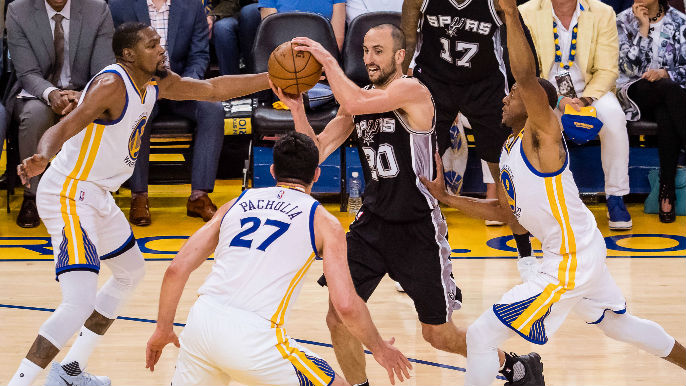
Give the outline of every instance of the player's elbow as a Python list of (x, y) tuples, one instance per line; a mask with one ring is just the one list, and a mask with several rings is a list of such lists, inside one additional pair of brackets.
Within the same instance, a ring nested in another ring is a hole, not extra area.
[(343, 296), (338, 299), (332, 301), (336, 310), (337, 314), (344, 320), (348, 320), (356, 318), (357, 314), (357, 310), (356, 303), (354, 297), (350, 296)]

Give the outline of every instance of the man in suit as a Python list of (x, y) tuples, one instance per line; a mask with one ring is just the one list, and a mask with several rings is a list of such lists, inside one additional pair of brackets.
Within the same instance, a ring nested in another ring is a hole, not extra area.
[[(202, 1), (168, 0), (110, 0), (109, 4), (116, 26), (128, 21), (138, 21), (152, 26), (162, 38), (161, 44), (166, 50), (171, 70), (185, 77), (202, 79), (209, 62), (209, 38), (208, 23)], [(208, 196), (213, 189), (223, 140), (224, 112), (220, 102), (185, 101), (175, 101), (163, 100), (158, 103), (150, 119), (161, 109), (183, 116), (196, 122), (192, 166), (191, 187), (192, 191), (187, 203), (187, 215), (194, 217), (200, 217), (205, 221), (211, 219), (217, 209)], [(146, 130), (142, 140), (139, 156), (130, 184), (132, 195), (131, 211), (128, 217), (133, 225), (144, 226), (151, 224), (151, 219), (147, 194), (148, 186), (150, 131)]]
[[(90, 78), (115, 60), (111, 48), (112, 36), (114, 30), (111, 15), (106, 3), (101, 0), (17, 0), (9, 4), (6, 21), (9, 50), (18, 79), (8, 100), (7, 111), (19, 123), (18, 134), (20, 158), (28, 157), (36, 152), (38, 142), (45, 131), (75, 106), (79, 96), (74, 90), (82, 90)], [(39, 226), (40, 222), (34, 198), (40, 177), (33, 177), (30, 182), (30, 187), (25, 189), (23, 203), (16, 222), (21, 227), (27, 228)]]
[[(605, 178), (609, 226), (612, 230), (627, 230), (632, 228), (631, 217), (623, 202), (623, 196), (629, 193), (629, 178), (628, 174), (629, 146), (625, 115), (613, 91), (618, 75), (618, 36), (614, 11), (611, 7), (597, 0), (532, 0), (520, 6), (520, 12), (533, 37), (541, 71), (541, 76), (557, 86), (560, 97), (558, 105), (558, 114), (564, 113), (566, 105), (570, 105), (577, 111), (584, 106), (594, 106), (598, 117), (604, 124), (599, 133), (601, 145), (601, 160)], [(561, 85), (574, 85), (572, 92), (566, 88)]]

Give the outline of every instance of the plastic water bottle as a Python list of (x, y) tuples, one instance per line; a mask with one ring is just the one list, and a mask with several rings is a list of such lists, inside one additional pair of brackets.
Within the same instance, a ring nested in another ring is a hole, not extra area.
[(361, 183), (358, 172), (351, 172), (351, 178), (349, 182), (348, 213), (356, 215), (362, 204), (362, 200), (360, 194)]

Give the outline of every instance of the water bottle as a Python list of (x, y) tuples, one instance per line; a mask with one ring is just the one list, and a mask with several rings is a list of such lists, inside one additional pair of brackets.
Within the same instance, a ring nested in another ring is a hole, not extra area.
[(351, 178), (349, 182), (348, 213), (356, 215), (362, 204), (362, 200), (360, 194), (361, 183), (358, 172), (351, 172)]

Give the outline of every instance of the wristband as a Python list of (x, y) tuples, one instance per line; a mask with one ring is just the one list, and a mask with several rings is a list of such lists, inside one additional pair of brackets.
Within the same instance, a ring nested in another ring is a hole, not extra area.
[(557, 103), (555, 108), (559, 108), (559, 107), (561, 100), (565, 98), (564, 96), (559, 96), (557, 102)]

